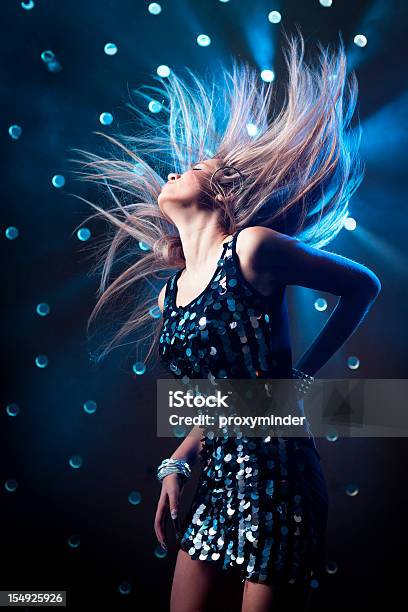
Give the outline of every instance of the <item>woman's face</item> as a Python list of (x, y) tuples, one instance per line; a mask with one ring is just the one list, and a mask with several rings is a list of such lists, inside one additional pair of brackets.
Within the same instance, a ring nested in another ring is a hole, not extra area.
[(203, 199), (204, 192), (208, 192), (210, 178), (213, 172), (220, 167), (220, 160), (216, 158), (210, 158), (191, 165), (190, 169), (182, 174), (172, 173), (168, 174), (168, 182), (164, 184), (158, 198), (158, 202), (160, 209), (170, 217), (172, 208), (176, 207), (185, 207), (190, 206), (195, 203), (199, 204)]

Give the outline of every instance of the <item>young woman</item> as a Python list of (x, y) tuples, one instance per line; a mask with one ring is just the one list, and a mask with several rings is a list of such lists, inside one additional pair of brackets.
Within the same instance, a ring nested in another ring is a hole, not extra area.
[[(119, 229), (113, 239), (109, 237), (99, 300), (90, 321), (107, 301), (135, 281), (147, 280), (145, 294), (139, 284), (140, 303), (106, 349), (141, 325), (153, 324), (158, 345), (150, 342), (147, 358), (156, 351), (175, 378), (292, 378), (294, 374), (310, 381), (358, 327), (381, 289), (379, 279), (366, 266), (321, 249), (340, 232), (348, 212), (348, 201), (363, 178), (358, 153), (359, 133), (349, 126), (356, 103), (356, 77), (347, 78), (345, 52), (320, 49), (318, 68), (305, 65), (302, 37), (289, 40), (286, 56), (289, 75), (283, 107), (269, 119), (272, 85), (259, 84), (257, 75), (247, 64), (222, 72), (233, 85), (211, 90), (195, 76), (192, 88), (172, 74), (159, 95), (167, 100), (168, 124), (138, 111), (151, 129), (145, 136), (126, 137), (125, 144), (110, 137), (131, 159), (106, 159), (89, 153), (89, 165), (108, 186), (117, 206), (108, 212), (88, 202)], [(313, 437), (218, 437), (196, 427), (158, 468), (161, 492), (153, 525), (159, 542), (165, 548), (165, 520), (170, 510), (177, 533), (179, 546), (171, 596), (171, 612), (190, 612), (205, 609), (215, 578), (226, 570), (237, 571), (244, 583), (242, 611), (270, 611), (296, 588), (307, 595), (317, 586), (324, 567), (328, 502), (327, 489)], [(300, 285), (340, 296), (336, 307), (318, 337), (293, 368), (285, 293), (286, 285)], [(106, 289), (106, 282), (115, 254), (129, 236), (151, 246)], [(179, 501), (191, 467), (200, 458), (202, 469), (192, 504), (180, 526), (178, 519)], [(135, 145), (145, 146), (158, 163), (175, 163), (181, 172), (170, 172), (166, 183), (136, 151)], [(151, 276), (168, 268), (176, 268), (158, 294), (158, 304), (163, 317), (158, 326), (152, 308), (157, 296), (151, 287)]]

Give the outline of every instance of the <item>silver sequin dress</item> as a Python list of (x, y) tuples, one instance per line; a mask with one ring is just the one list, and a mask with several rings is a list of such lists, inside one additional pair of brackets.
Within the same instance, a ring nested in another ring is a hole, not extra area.
[[(203, 467), (190, 509), (182, 522), (178, 535), (179, 546), (194, 559), (215, 563), (224, 570), (235, 567), (242, 579), (279, 586), (294, 585), (309, 588), (318, 588), (325, 561), (325, 540), (328, 506), (327, 487), (313, 437), (217, 437), (208, 432), (202, 439), (201, 459)], [(236, 247), (237, 231), (224, 242), (223, 251), (211, 281), (199, 296), (183, 307), (176, 306), (177, 282), (181, 269), (168, 280), (164, 301), (163, 322), (159, 342), (159, 355), (175, 378), (290, 378), (292, 359), (287, 323), (287, 310), (283, 286), (278, 286), (270, 299), (266, 299), (248, 283), (241, 273)]]

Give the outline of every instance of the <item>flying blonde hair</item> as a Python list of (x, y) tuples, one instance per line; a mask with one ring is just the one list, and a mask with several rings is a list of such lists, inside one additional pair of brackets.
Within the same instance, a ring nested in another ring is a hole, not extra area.
[[(124, 338), (135, 332), (137, 346), (147, 350), (142, 359), (146, 364), (155, 353), (161, 325), (157, 301), (158, 293), (169, 273), (185, 265), (181, 241), (177, 229), (159, 208), (157, 198), (169, 172), (185, 172), (193, 163), (211, 157), (218, 158), (226, 169), (216, 174), (208, 188), (203, 187), (203, 205), (218, 207), (221, 227), (228, 234), (247, 226), (263, 225), (293, 236), (317, 248), (327, 245), (341, 230), (348, 212), (348, 201), (362, 181), (363, 167), (358, 154), (361, 130), (350, 126), (357, 99), (357, 81), (354, 74), (346, 75), (346, 56), (341, 42), (338, 49), (325, 49), (320, 44), (317, 66), (311, 66), (304, 61), (304, 40), (300, 34), (286, 38), (287, 46), (284, 52), (288, 73), (284, 103), (278, 111), (272, 106), (273, 83), (260, 82), (259, 72), (246, 64), (232, 60), (232, 71), (222, 68), (223, 83), (207, 82), (186, 68), (191, 84), (173, 72), (166, 78), (153, 76), (162, 86), (142, 86), (134, 92), (147, 102), (162, 103), (162, 110), (157, 114), (130, 104), (140, 121), (135, 135), (97, 133), (113, 145), (111, 156), (105, 156), (75, 148), (81, 159), (70, 160), (82, 164), (82, 170), (73, 172), (82, 179), (102, 184), (114, 206), (107, 210), (77, 195), (97, 211), (83, 222), (97, 217), (108, 221), (113, 232), (105, 237), (96, 254), (94, 272), (101, 266), (101, 275), (96, 304), (88, 320), (87, 331), (101, 309), (116, 298), (130, 310), (120, 323), (119, 328), (95, 360), (101, 360)], [(109, 278), (113, 265), (124, 260), (127, 254), (133, 260), (109, 283)], [(243, 180), (239, 189), (235, 189), (236, 170)], [(126, 241), (140, 245), (136, 252), (128, 249)], [(113, 310), (115, 321), (120, 322), (119, 307)], [(214, 199), (217, 193), (223, 193), (223, 202)], [(131, 297), (126, 301), (123, 297), (131, 288)]]

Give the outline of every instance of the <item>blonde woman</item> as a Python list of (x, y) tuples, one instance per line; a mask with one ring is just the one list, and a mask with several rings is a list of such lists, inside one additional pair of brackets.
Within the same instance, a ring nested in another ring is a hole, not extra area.
[[(191, 84), (172, 74), (160, 88), (150, 87), (156, 100), (161, 100), (166, 120), (135, 108), (147, 130), (135, 137), (107, 138), (124, 153), (111, 159), (84, 152), (88, 160), (84, 178), (106, 183), (115, 205), (109, 212), (88, 202), (118, 230), (106, 240), (99, 300), (91, 316), (90, 322), (107, 302), (136, 284), (139, 300), (121, 328), (103, 350), (102, 357), (128, 333), (143, 327), (146, 331), (137, 346), (147, 346), (146, 361), (157, 353), (175, 378), (292, 378), (295, 373), (309, 382), (358, 327), (380, 291), (380, 280), (365, 266), (322, 249), (338, 234), (348, 213), (348, 201), (362, 180), (362, 166), (358, 156), (359, 131), (349, 126), (356, 103), (357, 87), (354, 75), (347, 77), (345, 51), (320, 48), (318, 66), (308, 66), (304, 60), (303, 40), (300, 36), (288, 40), (286, 54), (288, 77), (285, 100), (279, 112), (271, 105), (272, 84), (259, 83), (258, 74), (245, 64), (222, 71), (223, 83), (209, 85), (189, 71)], [(171, 596), (171, 612), (190, 612), (207, 609), (214, 581), (229, 572), (237, 572), (243, 584), (242, 612), (275, 610), (281, 601), (286, 610), (292, 592), (301, 593), (303, 604), (319, 583), (324, 566), (328, 499), (326, 483), (313, 437), (215, 437), (197, 427), (158, 468), (161, 491), (153, 526), (160, 544), (166, 548), (165, 520), (170, 511), (178, 538), (178, 551)], [(300, 285), (340, 296), (336, 307), (318, 337), (293, 368), (285, 292), (286, 285)], [(129, 238), (151, 245), (108, 286), (108, 274), (115, 259)], [(193, 464), (200, 460), (202, 469), (192, 505), (182, 521), (178, 515), (181, 495)], [(159, 293), (151, 279), (170, 269), (174, 269)], [(151, 315), (158, 300), (162, 320)], [(147, 160), (150, 154), (156, 165), (157, 172)], [(160, 177), (167, 171), (167, 183)]]

